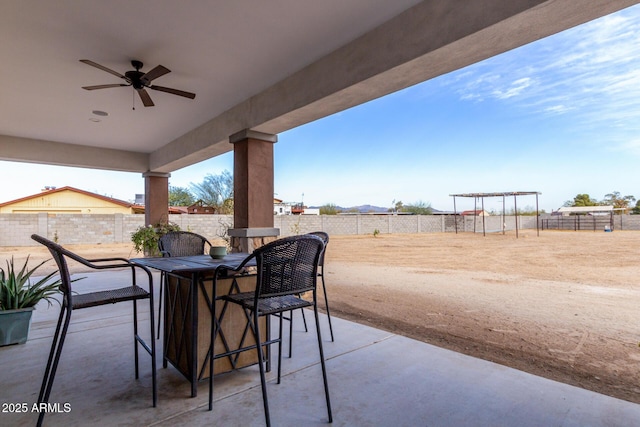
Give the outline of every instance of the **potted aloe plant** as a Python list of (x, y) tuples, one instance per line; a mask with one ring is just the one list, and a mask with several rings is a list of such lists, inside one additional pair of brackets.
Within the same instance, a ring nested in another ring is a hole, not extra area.
[(27, 341), (33, 308), (40, 300), (53, 301), (58, 301), (54, 298), (59, 292), (60, 280), (51, 281), (50, 279), (58, 272), (56, 271), (32, 283), (31, 282), (32, 275), (47, 261), (42, 262), (32, 269), (28, 269), (29, 256), (22, 267), (18, 270), (14, 265), (13, 257), (6, 261), (6, 270), (0, 267), (0, 346), (25, 343)]

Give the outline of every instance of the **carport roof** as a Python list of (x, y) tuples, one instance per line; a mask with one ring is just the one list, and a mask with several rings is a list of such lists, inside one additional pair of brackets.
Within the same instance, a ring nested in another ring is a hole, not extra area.
[(603, 212), (611, 212), (614, 210), (614, 206), (580, 206), (576, 207), (563, 207), (559, 208), (557, 212), (566, 213), (580, 213)]
[(473, 198), (492, 197), (514, 196), (537, 195), (543, 194), (541, 192), (533, 191), (515, 191), (511, 192), (501, 192), (479, 193), (470, 193), (454, 194), (450, 194), (450, 196), (455, 197), (469, 197)]

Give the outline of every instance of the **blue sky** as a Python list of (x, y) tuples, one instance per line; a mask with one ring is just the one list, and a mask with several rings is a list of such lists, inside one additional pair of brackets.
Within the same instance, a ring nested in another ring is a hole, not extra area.
[[(452, 193), (520, 191), (539, 191), (540, 208), (550, 212), (579, 193), (587, 193), (597, 200), (614, 191), (640, 198), (640, 175), (638, 165), (640, 158), (640, 5), (622, 11), (365, 104), (280, 134), (275, 149), (275, 193), (279, 199), (313, 205), (331, 203), (343, 206), (367, 204), (390, 207), (394, 200), (408, 204), (424, 202), (439, 210), (453, 210)], [(37, 193), (44, 185), (63, 186), (68, 185), (126, 200), (145, 190), (140, 174), (122, 173), (0, 162), (0, 179), (5, 182), (21, 178), (22, 185), (0, 187), (0, 202)], [(207, 173), (217, 174), (233, 167), (232, 152), (172, 173), (170, 185), (186, 187), (201, 182)], [(501, 211), (501, 199), (486, 199), (485, 207)], [(535, 206), (535, 196), (518, 199), (518, 207)], [(473, 208), (473, 199), (457, 199), (459, 209)]]

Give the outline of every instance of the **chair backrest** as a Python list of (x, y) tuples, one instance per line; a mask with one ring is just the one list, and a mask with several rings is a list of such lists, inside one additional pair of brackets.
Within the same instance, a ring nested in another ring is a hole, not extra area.
[(59, 286), (60, 291), (62, 292), (67, 303), (70, 307), (72, 293), (71, 284), (72, 282), (66, 258), (67, 257), (86, 265), (89, 264), (85, 259), (63, 248), (63, 247), (52, 241), (36, 234), (34, 234), (30, 237), (37, 242), (47, 247), (58, 267), (61, 282)]
[(265, 298), (305, 292), (314, 290), (316, 285), (318, 262), (324, 246), (322, 239), (312, 235), (303, 235), (283, 238), (265, 245), (255, 250), (252, 254), (256, 257), (258, 275), (257, 279), (256, 298)]
[(170, 232), (160, 237), (158, 243), (160, 251), (164, 257), (175, 257), (200, 255), (204, 254), (205, 243), (211, 245), (206, 238), (195, 233), (184, 231), (177, 231), (173, 232)]
[(319, 266), (324, 267), (324, 260), (327, 247), (329, 240), (329, 236), (326, 232), (320, 231), (315, 231), (317, 232), (312, 232), (308, 234), (313, 235), (319, 237), (323, 240), (324, 246), (323, 250), (320, 256), (319, 262)]

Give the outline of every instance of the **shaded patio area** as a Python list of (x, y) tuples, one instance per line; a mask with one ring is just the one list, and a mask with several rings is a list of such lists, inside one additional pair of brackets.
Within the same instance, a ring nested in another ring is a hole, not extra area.
[[(335, 343), (328, 340), (328, 327), (323, 336), (335, 426), (381, 425), (484, 426), (534, 426), (633, 425), (640, 416), (640, 405), (631, 403), (545, 379), (499, 365), (446, 350), (390, 333), (334, 318)], [(157, 408), (151, 408), (151, 372), (146, 354), (140, 355), (141, 379), (134, 380), (130, 306), (119, 304), (74, 313), (50, 401), (70, 408), (70, 412), (46, 414), (45, 426), (121, 425), (239, 425), (264, 425), (258, 367), (250, 367), (216, 377), (214, 412), (207, 411), (207, 383), (202, 381), (197, 398), (190, 398), (190, 385), (172, 366), (164, 370), (158, 354), (159, 399)], [(326, 412), (314, 332), (304, 333), (299, 317), (294, 329), (294, 358), (283, 358), (282, 384), (268, 383), (273, 425), (290, 426), (326, 425)], [(7, 413), (6, 403), (27, 403), (30, 409), (37, 396), (58, 312), (58, 306), (39, 305), (34, 315), (29, 341), (23, 345), (0, 348), (3, 382), (0, 393), (3, 410), (0, 416), (3, 425), (35, 425), (37, 413)], [(79, 291), (90, 282), (94, 287), (111, 276), (94, 273), (90, 279), (76, 283)], [(149, 317), (144, 304), (140, 304), (143, 321)], [(274, 369), (268, 378), (276, 378)], [(328, 325), (323, 317), (321, 327)]]

